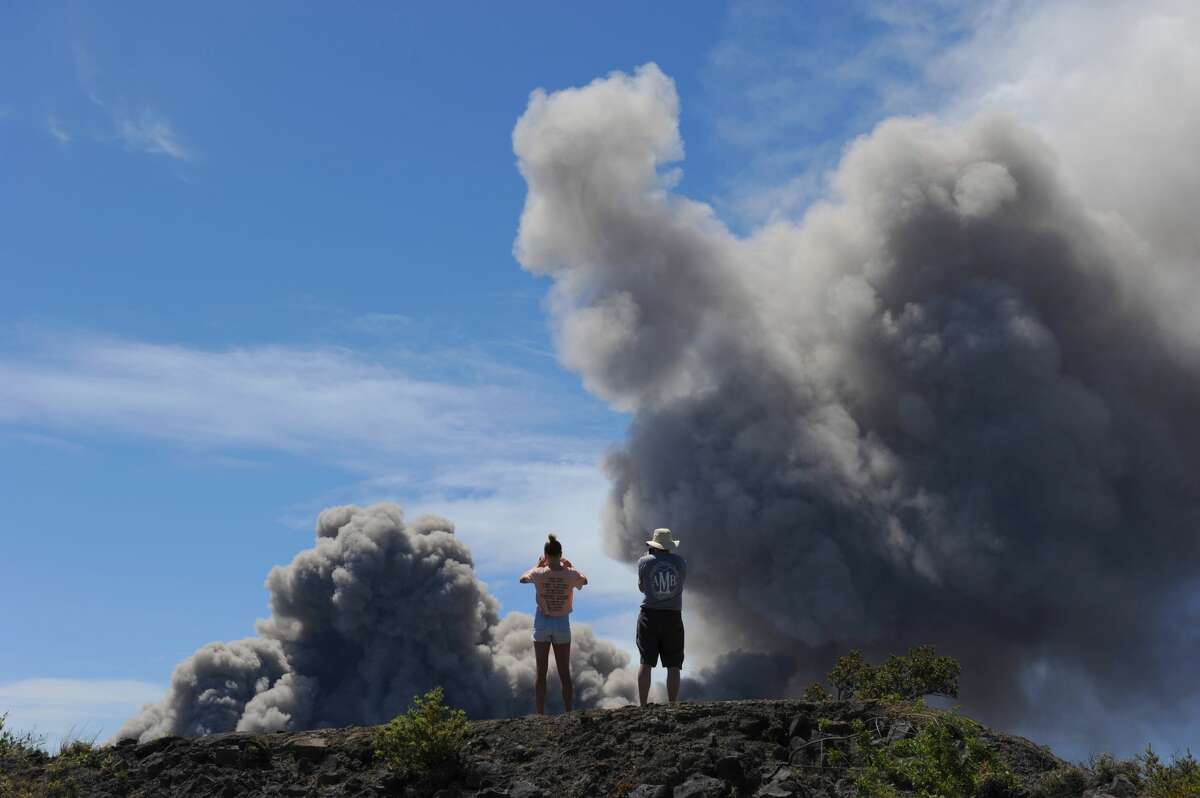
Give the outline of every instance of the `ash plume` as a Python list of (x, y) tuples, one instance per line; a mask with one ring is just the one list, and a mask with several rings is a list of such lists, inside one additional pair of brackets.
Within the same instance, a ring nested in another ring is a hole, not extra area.
[[(1089, 731), (1092, 745), (1143, 745), (1145, 727), (1122, 722), (1095, 729), (1097, 714), (1134, 723), (1185, 719), (1199, 692), (1189, 664), (1200, 660), (1195, 597), (1200, 586), (1200, 347), (1169, 324), (1145, 273), (1155, 268), (1154, 244), (1064, 186), (1051, 145), (1011, 118), (985, 114), (955, 125), (916, 118), (892, 118), (849, 146), (831, 182), (832, 194), (797, 221), (777, 220), (742, 238), (729, 231), (708, 206), (677, 195), (671, 163), (683, 157), (674, 84), (653, 63), (573, 90), (534, 93), (512, 136), (528, 193), (514, 252), (527, 271), (551, 278), (550, 306), (562, 360), (593, 392), (632, 414), (627, 440), (606, 458), (612, 489), (605, 513), (606, 540), (614, 557), (635, 560), (649, 529), (669, 525), (682, 539), (689, 566), (689, 602), (714, 662), (690, 688), (714, 696), (794, 695), (850, 646), (876, 657), (927, 642), (962, 661), (965, 706), (992, 723), (1066, 736)], [(1200, 196), (1182, 195), (1172, 205), (1196, 208)]]
[[(168, 693), (160, 703), (147, 706), (119, 730), (115, 739), (133, 738), (144, 741), (170, 734), (192, 736), (233, 730), (254, 732), (382, 723), (406, 709), (415, 695), (441, 685), (449, 702), (476, 718), (524, 714), (531, 706), (535, 673), (531, 642), (532, 617), (518, 612), (499, 618), (499, 604), (475, 575), (470, 553), (448, 520), (427, 515), (407, 523), (399, 506), (385, 502), (365, 508), (345, 506), (326, 509), (317, 518), (315, 547), (299, 552), (290, 565), (273, 568), (268, 576), (271, 616), (258, 622), (257, 637), (226, 643), (209, 643), (176, 667)], [(595, 636), (586, 625), (575, 624), (571, 661), (578, 706), (620, 706), (636, 695), (626, 653)]]

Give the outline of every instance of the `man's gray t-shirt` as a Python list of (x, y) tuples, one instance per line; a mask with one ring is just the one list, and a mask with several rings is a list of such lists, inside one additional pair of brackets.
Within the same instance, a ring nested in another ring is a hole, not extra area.
[(646, 554), (638, 560), (639, 587), (645, 596), (641, 606), (648, 609), (682, 610), (682, 594), (687, 568), (686, 561), (676, 553), (664, 552), (656, 554)]

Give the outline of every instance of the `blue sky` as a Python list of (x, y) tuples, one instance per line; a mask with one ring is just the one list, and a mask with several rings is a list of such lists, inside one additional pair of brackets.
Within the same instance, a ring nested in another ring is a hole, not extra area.
[(687, 154), (680, 191), (712, 204), (738, 229), (805, 207), (845, 142), (888, 112), (923, 109), (938, 95), (922, 69), (924, 57), (962, 34), (958, 21), (924, 4), (900, 15), (888, 4), (610, 3), (602, 9), (568, 4), (385, 4), (301, 9), (293, 4), (59, 4), (20, 2), (0, 10), (0, 287), (0, 499), (5, 517), (0, 629), (0, 709), (11, 708), (11, 723), (58, 735), (71, 725), (106, 734), (142, 701), (157, 698), (174, 664), (205, 642), (246, 636), (266, 610), (265, 574), (309, 544), (316, 511), (331, 504), (392, 498), (415, 512), (438, 511), (453, 518), (506, 609), (527, 609), (532, 599), (512, 581), (547, 529), (556, 529), (603, 585), (577, 612), (613, 638), (626, 637), (634, 604), (623, 568), (599, 554), (597, 514), (606, 488), (596, 460), (623, 432), (625, 418), (589, 395), (556, 363), (543, 305), (544, 284), (521, 270), (510, 252), (525, 192), (512, 155), (511, 130), (533, 88), (559, 89), (654, 60), (677, 82)]

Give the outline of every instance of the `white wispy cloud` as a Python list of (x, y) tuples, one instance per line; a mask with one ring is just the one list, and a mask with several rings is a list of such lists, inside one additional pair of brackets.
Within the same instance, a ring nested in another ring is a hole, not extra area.
[(117, 136), (129, 149), (150, 154), (161, 154), (178, 160), (189, 161), (195, 157), (193, 151), (183, 144), (173, 126), (165, 117), (149, 108), (143, 108), (139, 113), (131, 115), (127, 114), (114, 114), (113, 122)]
[(595, 452), (597, 443), (544, 431), (566, 417), (554, 395), (535, 376), (509, 369), (473, 369), (469, 359), (452, 380), (417, 375), (345, 349), (256, 346), (215, 351), (118, 339), (72, 338), (42, 343), (26, 353), (0, 353), (0, 423), (14, 429), (81, 437), (104, 434), (156, 439), (203, 451), (228, 454), (260, 450), (303, 455), (374, 477), (401, 459), (409, 463), (494, 458), (582, 457)]
[(50, 114), (47, 118), (46, 123), (46, 128), (49, 135), (60, 143), (65, 144), (71, 141), (72, 137), (54, 114)]
[[(70, 338), (37, 344), (21, 354), (0, 353), (0, 432), (35, 441), (88, 442), (99, 436), (157, 440), (207, 462), (251, 466), (256, 452), (277, 453), (345, 468), (353, 481), (284, 510), (284, 521), (310, 529), (318, 511), (333, 504), (400, 501), (410, 514), (435, 513), (451, 518), (474, 554), (477, 569), (509, 609), (530, 609), (532, 596), (515, 578), (537, 558), (548, 531), (558, 532), (570, 555), (593, 580), (580, 605), (580, 618), (635, 612), (637, 600), (629, 567), (605, 554), (599, 525), (609, 483), (598, 462), (608, 441), (552, 431), (573, 426), (569, 401), (536, 375), (488, 362), (476, 352), (463, 352), (452, 368), (455, 380), (425, 377), (345, 349), (262, 346), (215, 351), (118, 339)], [(418, 358), (404, 361), (416, 371), (431, 366)], [(444, 369), (451, 354), (442, 351), (437, 357)]]
[(33, 678), (0, 684), (0, 712), (7, 712), (6, 726), (11, 732), (31, 732), (37, 737), (44, 737), (46, 746), (51, 752), (56, 751), (60, 741), (73, 738), (90, 739), (104, 739), (117, 729), (121, 723), (145, 704), (160, 699), (165, 685), (135, 680), (44, 678)]
[(102, 143), (118, 142), (131, 152), (165, 156), (180, 161), (193, 161), (196, 156), (194, 149), (186, 144), (170, 120), (162, 113), (147, 103), (141, 102), (130, 103), (122, 99), (120, 93), (101, 89), (102, 69), (83, 42), (75, 42), (72, 47), (76, 80), (83, 94), (104, 120), (101, 126), (104, 130), (95, 135), (96, 140)]

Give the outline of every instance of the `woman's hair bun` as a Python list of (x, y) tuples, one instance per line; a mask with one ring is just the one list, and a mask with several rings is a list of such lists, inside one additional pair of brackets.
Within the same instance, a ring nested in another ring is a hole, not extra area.
[(548, 536), (548, 540), (552, 542), (558, 541), (557, 540), (557, 536), (553, 533), (549, 533)]

